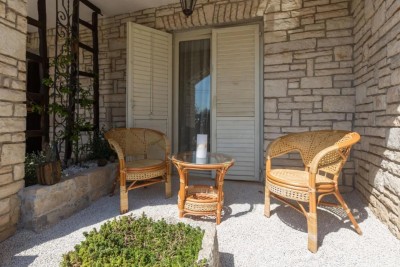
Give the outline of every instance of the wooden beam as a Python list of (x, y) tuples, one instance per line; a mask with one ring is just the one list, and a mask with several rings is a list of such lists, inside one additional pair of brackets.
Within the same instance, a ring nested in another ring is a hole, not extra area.
[(94, 78), (93, 89), (93, 95), (94, 101), (93, 105), (94, 125), (95, 130), (99, 130), (99, 55), (98, 34), (98, 15), (95, 11), (92, 14), (92, 21), (93, 29), (92, 33), (93, 47), (93, 70), (95, 74)]
[(79, 76), (89, 77), (94, 78), (95, 76), (95, 74), (93, 73), (82, 71), (80, 71), (78, 72)]
[(81, 42), (79, 42), (79, 47), (80, 47), (92, 53), (94, 53), (94, 49), (91, 47)]
[(27, 23), (32, 26), (34, 26), (38, 28), (41, 28), (42, 27), (42, 23), (39, 21), (31, 17), (27, 16)]
[(94, 4), (87, 0), (80, 0), (80, 2), (88, 7), (98, 14), (102, 15), (101, 12), (101, 10), (96, 6)]
[(79, 18), (79, 23), (84, 26), (91, 30), (92, 32), (94, 29), (93, 25), (84, 20), (80, 19)]
[[(39, 54), (42, 59), (40, 71), (40, 78), (42, 82), (41, 85), (40, 92), (43, 96), (42, 100), (42, 104), (47, 108), (49, 104), (49, 87), (43, 84), (43, 79), (47, 79), (49, 76), (49, 62), (47, 52), (47, 23), (46, 4), (46, 0), (38, 0), (37, 3), (38, 13), (38, 17), (42, 27), (39, 27)], [(44, 142), (49, 143), (49, 116), (48, 112), (42, 112), (41, 125), (44, 133)]]
[(41, 63), (43, 62), (43, 58), (41, 56), (28, 51), (26, 53), (26, 58), (29, 60)]

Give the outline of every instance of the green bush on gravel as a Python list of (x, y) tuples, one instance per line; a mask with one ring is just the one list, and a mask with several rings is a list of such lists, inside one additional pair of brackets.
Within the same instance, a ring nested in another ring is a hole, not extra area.
[(196, 262), (201, 246), (204, 233), (199, 227), (195, 228), (183, 223), (173, 224), (168, 224), (165, 220), (155, 221), (147, 217), (143, 214), (140, 218), (135, 218), (131, 216), (123, 216), (119, 220), (115, 219), (106, 223), (101, 226), (99, 231), (95, 229), (88, 233), (84, 233), (86, 239), (79, 244), (75, 246), (75, 250), (63, 255), (61, 266), (66, 267), (89, 266), (94, 267), (99, 266), (191, 266), (202, 266), (207, 264), (203, 261), (199, 263)]

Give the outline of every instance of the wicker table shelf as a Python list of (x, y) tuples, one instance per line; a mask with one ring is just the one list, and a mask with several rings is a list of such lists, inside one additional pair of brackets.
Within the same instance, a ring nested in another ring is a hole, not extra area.
[[(173, 156), (172, 160), (178, 171), (180, 179), (180, 188), (178, 198), (179, 217), (181, 218), (187, 214), (200, 216), (209, 215), (216, 215), (216, 224), (220, 224), (221, 218), (221, 214), (224, 198), (223, 189), (224, 177), (229, 168), (234, 164), (234, 160), (229, 156), (219, 153), (208, 153), (206, 159), (196, 159), (196, 152), (184, 152)], [(216, 174), (215, 181), (215, 186), (203, 185), (188, 185), (188, 174), (190, 170), (214, 170)]]

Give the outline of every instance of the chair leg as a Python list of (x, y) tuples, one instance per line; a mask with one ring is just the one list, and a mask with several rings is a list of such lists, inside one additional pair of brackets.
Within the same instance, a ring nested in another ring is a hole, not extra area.
[(270, 192), (266, 183), (265, 188), (265, 200), (264, 211), (264, 215), (269, 218), (270, 216)]
[(126, 189), (126, 186), (120, 186), (120, 213), (123, 214), (127, 212), (128, 212), (128, 193)]
[(120, 213), (123, 214), (127, 212), (128, 212), (128, 192), (126, 186), (126, 179), (125, 174), (121, 172), (120, 175)]
[(356, 231), (359, 235), (362, 235), (362, 232), (360, 228), (350, 210), (346, 204), (342, 196), (337, 188), (336, 188), (335, 192), (335, 196), (347, 214), (347, 215), (352, 223)]
[(316, 253), (318, 248), (318, 243), (317, 245), (318, 240), (317, 231), (317, 214), (315, 213), (309, 213), (307, 217), (308, 235), (308, 248), (311, 252)]
[(316, 253), (318, 249), (318, 237), (317, 216), (317, 211), (316, 196), (315, 192), (310, 194), (309, 208), (309, 212), (307, 215), (308, 238), (308, 248), (311, 252)]

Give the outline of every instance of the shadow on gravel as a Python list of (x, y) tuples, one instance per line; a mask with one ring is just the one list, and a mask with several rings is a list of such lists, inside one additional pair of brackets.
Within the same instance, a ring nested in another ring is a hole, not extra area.
[[(349, 229), (353, 234), (358, 235), (344, 210), (340, 207), (318, 206), (317, 218), (318, 222), (318, 245), (321, 246), (323, 242), (324, 237), (331, 233), (336, 232), (343, 228)], [(282, 222), (296, 230), (307, 233), (307, 222), (305, 217), (287, 205), (280, 202), (272, 198), (271, 203), (277, 203), (279, 207), (271, 209), (271, 216), (277, 215)], [(362, 222), (368, 218), (368, 214), (365, 207), (361, 201), (355, 201), (355, 198), (361, 198), (355, 191), (350, 193), (342, 194), (348, 206), (352, 212), (358, 224)], [(326, 197), (324, 200), (337, 203), (334, 198)], [(308, 211), (308, 205), (304, 205), (305, 210)]]
[[(14, 256), (14, 257), (18, 262), (18, 267), (27, 267), (31, 265), (37, 257), (38, 256)], [(1, 263), (0, 266), (2, 266)]]
[(220, 262), (222, 267), (233, 267), (235, 266), (234, 261), (234, 255), (230, 253), (221, 253), (220, 251)]

